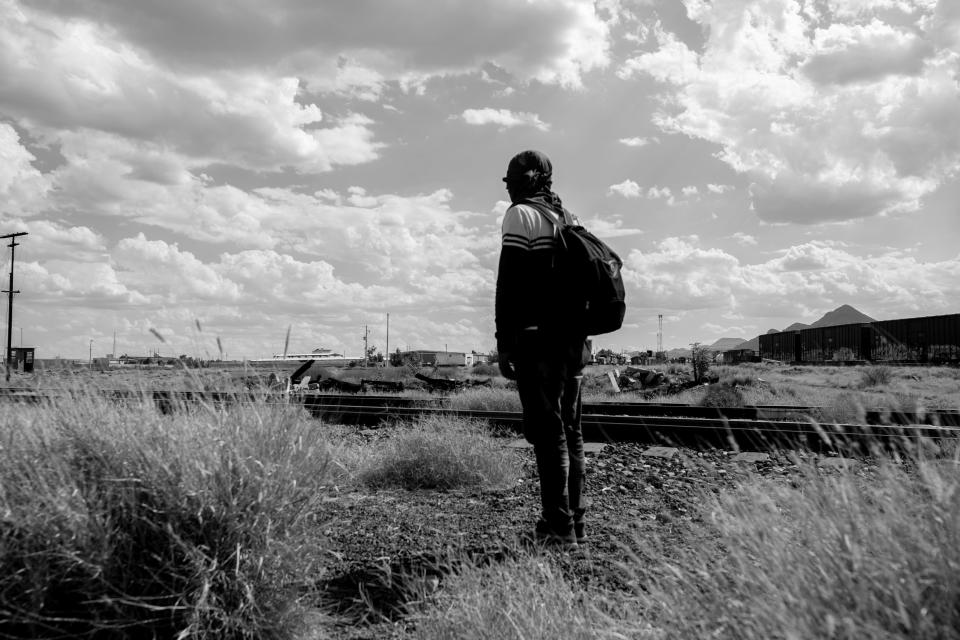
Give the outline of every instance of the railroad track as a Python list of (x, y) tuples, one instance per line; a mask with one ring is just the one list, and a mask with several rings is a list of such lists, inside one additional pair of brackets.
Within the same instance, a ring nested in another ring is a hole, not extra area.
[[(702, 407), (682, 404), (622, 403), (584, 403), (582, 421), (585, 438), (594, 441), (629, 441), (690, 446), (760, 448), (805, 446), (811, 448), (868, 450), (878, 446), (900, 446), (923, 439), (954, 438), (960, 436), (960, 411), (934, 411), (917, 414), (873, 410), (864, 414), (866, 424), (819, 424), (822, 408), (781, 405), (723, 408)], [(400, 396), (306, 393), (294, 395), (261, 392), (104, 390), (95, 393), (108, 399), (130, 402), (153, 401), (163, 412), (171, 412), (182, 406), (199, 403), (215, 406), (249, 403), (279, 403), (300, 402), (315, 417), (334, 422), (374, 427), (382, 423), (432, 415), (454, 415), (463, 419), (480, 420), (520, 433), (523, 414), (515, 411), (497, 411), (451, 408), (445, 397), (417, 398)], [(0, 388), (0, 401), (31, 403), (74, 401), (91, 394), (90, 390), (14, 389)]]

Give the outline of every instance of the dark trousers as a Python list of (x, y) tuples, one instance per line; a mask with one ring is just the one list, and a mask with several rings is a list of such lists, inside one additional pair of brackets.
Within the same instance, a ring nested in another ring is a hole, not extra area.
[(534, 446), (539, 477), (542, 509), (541, 524), (557, 535), (566, 536), (572, 534), (575, 521), (582, 524), (586, 507), (584, 500), (585, 461), (581, 423), (581, 384), (583, 367), (590, 357), (583, 338), (552, 338), (533, 331), (526, 331), (520, 341), (515, 363), (518, 388), (523, 411), (524, 438)]

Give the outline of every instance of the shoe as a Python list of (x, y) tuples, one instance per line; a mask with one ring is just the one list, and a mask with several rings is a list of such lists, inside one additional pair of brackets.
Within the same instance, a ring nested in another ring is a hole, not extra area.
[(585, 530), (585, 526), (583, 522), (574, 522), (574, 533), (577, 544), (584, 545), (587, 541)]
[(534, 541), (539, 545), (547, 547), (556, 548), (566, 551), (574, 551), (579, 548), (578, 541), (573, 530), (560, 534), (551, 529), (543, 520), (537, 522), (534, 532)]

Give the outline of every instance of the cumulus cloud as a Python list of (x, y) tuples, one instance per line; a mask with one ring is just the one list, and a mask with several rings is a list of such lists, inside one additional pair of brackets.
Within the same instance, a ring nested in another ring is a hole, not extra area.
[(630, 147), (642, 147), (654, 143), (658, 143), (659, 139), (655, 137), (630, 137), (626, 138), (620, 138), (619, 142), (624, 145)]
[(19, 135), (13, 127), (5, 123), (0, 123), (0, 214), (19, 216), (31, 215), (41, 208), (43, 198), (50, 189), (49, 181), (32, 164), (35, 158), (21, 143)]
[(731, 237), (740, 244), (744, 246), (754, 246), (758, 244), (758, 240), (752, 235), (741, 232), (735, 232)]
[(625, 259), (624, 278), (630, 285), (629, 292), (640, 306), (688, 311), (707, 310), (734, 312), (746, 317), (765, 317), (804, 318), (815, 312), (823, 313), (844, 303), (873, 310), (875, 318), (903, 317), (912, 313), (925, 315), (952, 312), (960, 289), (960, 257), (938, 262), (922, 262), (913, 257), (894, 252), (865, 258), (828, 243), (812, 242), (789, 247), (763, 263), (744, 263), (734, 256), (719, 249), (702, 247), (699, 237), (683, 238), (667, 238), (649, 252), (635, 250)]
[(537, 114), (524, 112), (515, 112), (505, 109), (481, 108), (483, 109), (467, 109), (460, 115), (464, 122), (473, 125), (482, 125), (493, 124), (505, 128), (510, 128), (518, 126), (531, 126), (541, 131), (549, 131), (549, 125), (543, 122)]
[(646, 197), (652, 200), (665, 200), (670, 207), (677, 203), (674, 195), (669, 187), (664, 187), (652, 186), (647, 190)]
[(21, 307), (28, 302), (30, 307), (48, 308), (51, 304), (57, 307), (68, 305), (82, 308), (115, 309), (129, 306), (141, 307), (150, 302), (148, 297), (125, 284), (113, 266), (105, 262), (80, 262), (62, 259), (51, 259), (42, 263), (26, 260), (17, 264), (17, 281), (24, 292), (29, 292), (28, 297), (21, 297)]
[(416, 87), (425, 76), (474, 71), (486, 62), (495, 62), (520, 78), (579, 87), (583, 73), (609, 64), (609, 24), (609, 12), (596, 9), (592, 1), (569, 0), (516, 3), (509, 0), (457, 1), (435, 6), (428, 11), (412, 0), (385, 4), (372, 0), (304, 5), (296, 0), (283, 0), (267, 4), (245, 3), (232, 5), (229, 20), (225, 20), (219, 4), (200, 6), (186, 0), (172, 0), (160, 3), (146, 2), (104, 3), (94, 0), (65, 3), (58, 0), (40, 0), (30, 3), (31, 11), (60, 15), (70, 22), (105, 24), (132, 48), (172, 68), (203, 74), (226, 66), (260, 72), (267, 63), (282, 74), (304, 78), (321, 88), (354, 86), (375, 95), (384, 81), (399, 80)]
[(111, 38), (112, 29), (92, 23), (75, 24), (55, 16), (24, 10), (11, 19), (9, 3), (5, 15), (0, 14), (0, 110), (53, 143), (63, 135), (94, 135), (122, 137), (136, 144), (182, 155), (194, 167), (218, 161), (257, 170), (278, 170), (288, 167), (301, 171), (327, 171), (337, 165), (357, 164), (375, 159), (381, 145), (373, 141), (370, 119), (350, 114), (328, 121), (316, 104), (300, 101), (301, 86), (297, 77), (261, 74), (253, 71), (225, 70), (206, 75), (173, 72), (141, 52)]
[(608, 195), (616, 193), (625, 198), (639, 198), (642, 194), (642, 189), (639, 184), (632, 180), (628, 179), (620, 183), (608, 186)]
[(716, 194), (721, 194), (725, 193), (734, 189), (733, 185), (718, 184), (708, 183), (707, 188), (709, 192)]
[(933, 53), (933, 46), (912, 31), (895, 28), (875, 18), (867, 24), (833, 24), (816, 32), (813, 44), (814, 50), (802, 68), (816, 83), (839, 84), (876, 81), (890, 75), (918, 75), (922, 70), (926, 57)]
[(881, 2), (861, 2), (854, 11), (842, 2), (823, 13), (791, 0), (764, 1), (718, 0), (712, 3), (687, 1), (688, 16), (702, 26), (707, 36), (702, 51), (695, 51), (659, 25), (654, 31), (659, 48), (633, 57), (618, 71), (625, 79), (642, 73), (663, 82), (670, 94), (655, 120), (664, 130), (701, 138), (720, 145), (719, 158), (752, 180), (753, 207), (763, 220), (812, 224), (826, 220), (845, 220), (918, 210), (923, 199), (960, 170), (960, 114), (955, 107), (960, 98), (955, 50), (942, 35), (956, 19), (929, 2), (914, 3), (895, 23)]
[(609, 238), (639, 235), (645, 233), (643, 230), (630, 227), (625, 227), (622, 220), (610, 220), (598, 217), (590, 218), (581, 218), (582, 224), (598, 237), (603, 238)]

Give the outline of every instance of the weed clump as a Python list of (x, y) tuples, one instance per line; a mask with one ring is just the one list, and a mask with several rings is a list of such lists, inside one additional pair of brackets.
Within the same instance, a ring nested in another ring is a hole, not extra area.
[(734, 407), (743, 407), (745, 403), (743, 394), (736, 388), (727, 384), (721, 383), (719, 384), (712, 384), (708, 386), (705, 394), (698, 404), (703, 407), (727, 408)]
[(475, 365), (474, 365), (470, 371), (473, 375), (486, 377), (501, 376), (498, 364), (480, 363)]
[(865, 368), (862, 373), (861, 380), (861, 387), (871, 387), (887, 385), (893, 380), (893, 368), (883, 365), (878, 365)]
[(518, 477), (516, 457), (485, 431), (486, 427), (477, 422), (441, 416), (425, 418), (411, 425), (401, 425), (393, 436), (384, 440), (382, 452), (370, 458), (358, 475), (364, 484), (375, 488), (392, 487), (410, 489), (433, 489), (446, 490), (467, 487), (503, 487), (513, 485)]
[(308, 532), (329, 457), (328, 449), (298, 409), (259, 405), (225, 413), (206, 409), (163, 417), (150, 403), (119, 406), (76, 395), (71, 402), (44, 408), (30, 407), (4, 413), (0, 421), (0, 606), (5, 618), (3, 637), (43, 638), (80, 637), (113, 638), (138, 637), (282, 637), (294, 622), (296, 595), (290, 592), (290, 579), (311, 568), (310, 558), (320, 557)]

